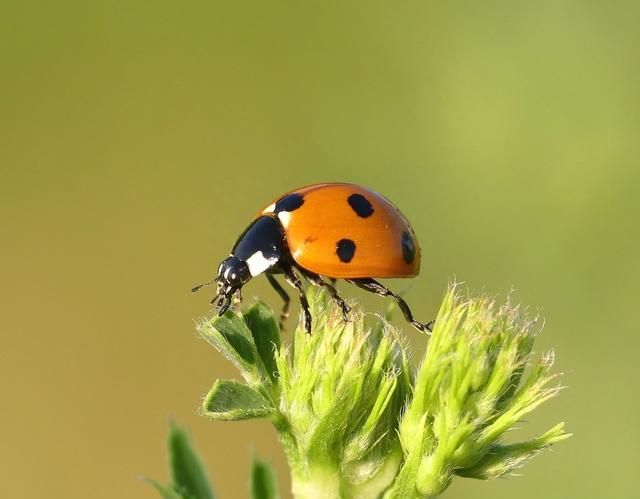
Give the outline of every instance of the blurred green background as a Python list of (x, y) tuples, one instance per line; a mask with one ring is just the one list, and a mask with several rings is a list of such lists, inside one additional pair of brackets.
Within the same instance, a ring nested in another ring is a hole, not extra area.
[[(190, 428), (222, 498), (245, 497), (252, 449), (277, 467), (283, 489), (288, 490), (288, 468), (268, 423), (208, 423), (195, 412), (215, 378), (236, 376), (231, 366), (194, 334), (193, 319), (208, 313), (208, 293), (191, 296), (189, 288), (211, 275), (255, 212), (285, 190), (316, 181), (353, 181), (379, 190), (397, 203), (413, 223), (423, 246), (423, 272), (416, 281), (395, 281), (422, 320), (432, 319), (446, 283), (455, 276), (477, 291), (503, 294), (515, 286), (517, 299), (541, 310), (547, 321), (537, 349), (554, 348), (568, 389), (522, 424), (522, 437), (564, 419), (576, 437), (535, 459), (518, 477), (488, 483), (457, 479), (445, 498), (633, 497), (640, 451), (640, 404), (638, 400), (638, 221), (640, 90), (638, 3), (541, 0), (536, 2), (367, 2), (57, 1), (3, 0), (0, 4), (0, 100), (1, 352), (0, 496), (33, 498), (156, 497), (139, 476), (166, 478), (164, 441), (169, 414)], [(264, 279), (255, 280), (244, 295), (279, 303)], [(369, 310), (384, 309), (387, 303), (342, 286), (345, 295), (359, 298)], [(418, 354), (424, 350), (424, 338), (407, 329)]]

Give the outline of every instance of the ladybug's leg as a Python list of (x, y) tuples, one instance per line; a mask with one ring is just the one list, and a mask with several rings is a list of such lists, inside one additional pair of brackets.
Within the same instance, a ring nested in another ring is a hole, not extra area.
[[(230, 295), (225, 294), (221, 296), (217, 303), (218, 309), (218, 315), (221, 316), (229, 309), (232, 300)], [(214, 300), (215, 302), (215, 297)]]
[(267, 273), (266, 275), (269, 282), (276, 292), (277, 292), (284, 302), (279, 321), (279, 326), (282, 331), (284, 328), (284, 323), (289, 316), (290, 302), (290, 298), (286, 291), (280, 284), (273, 275)]
[(311, 335), (311, 315), (308, 302), (300, 279), (291, 266), (282, 268), (284, 274), (285, 280), (291, 285), (297, 289), (299, 293), (299, 297), (303, 313), (303, 325), (306, 333)]
[(323, 280), (321, 276), (312, 272), (308, 271), (304, 269), (299, 269), (302, 274), (315, 286), (324, 287), (328, 291), (330, 295), (338, 304), (341, 308), (344, 320), (348, 322), (348, 315), (351, 309), (346, 303), (338, 294), (336, 288), (331, 284)]
[(373, 279), (369, 278), (361, 278), (359, 279), (345, 279), (349, 282), (367, 291), (383, 296), (390, 296), (395, 299), (405, 318), (409, 322), (417, 329), (422, 332), (431, 332), (432, 328), (432, 323), (424, 324), (419, 322), (414, 319), (411, 311), (407, 303), (399, 296), (380, 283)]

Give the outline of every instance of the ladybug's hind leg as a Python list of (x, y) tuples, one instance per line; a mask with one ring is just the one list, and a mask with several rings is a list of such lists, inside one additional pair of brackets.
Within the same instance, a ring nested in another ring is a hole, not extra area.
[(349, 282), (369, 292), (383, 296), (390, 296), (395, 299), (406, 320), (421, 332), (431, 332), (432, 328), (432, 323), (424, 324), (415, 320), (407, 303), (399, 296), (382, 284), (371, 278), (361, 278), (357, 279), (345, 279)]
[(307, 334), (311, 334), (311, 322), (312, 322), (310, 309), (301, 280), (295, 272), (292, 266), (282, 268), (284, 274), (285, 280), (292, 286), (298, 290), (300, 300), (303, 313), (303, 326)]
[(266, 275), (269, 282), (274, 289), (282, 299), (284, 303), (281, 312), (279, 322), (280, 331), (284, 329), (284, 323), (289, 316), (290, 302), (290, 298), (288, 294), (285, 290), (276, 279), (273, 275), (267, 273)]
[(344, 321), (348, 321), (348, 315), (351, 309), (347, 304), (338, 294), (336, 289), (333, 284), (335, 281), (331, 284), (323, 280), (323, 278), (319, 275), (304, 269), (299, 269), (303, 276), (309, 280), (312, 284), (316, 286), (325, 288), (329, 293), (332, 298), (337, 302), (341, 309)]

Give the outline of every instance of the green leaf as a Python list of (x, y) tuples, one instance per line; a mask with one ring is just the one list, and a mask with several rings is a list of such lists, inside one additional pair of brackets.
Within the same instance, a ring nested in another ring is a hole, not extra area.
[(480, 462), (471, 468), (457, 470), (456, 473), (461, 476), (480, 479), (487, 479), (498, 478), (524, 465), (527, 461), (541, 452), (542, 450), (551, 446), (572, 436), (564, 431), (564, 423), (560, 423), (555, 426), (545, 433), (535, 438), (526, 441), (503, 445), (499, 444), (493, 445), (487, 452)]
[[(169, 460), (173, 485), (172, 489), (179, 494), (164, 496), (168, 499), (174, 499), (178, 497), (193, 499), (214, 499), (214, 495), (209, 480), (200, 460), (193, 447), (186, 431), (171, 422), (168, 440)], [(166, 488), (160, 490), (167, 492)]]
[(251, 384), (258, 384), (266, 376), (266, 371), (258, 354), (252, 333), (241, 316), (237, 315), (228, 310), (223, 316), (201, 322), (197, 325), (197, 329), (201, 336), (232, 362), (239, 370), (247, 382)]
[(263, 302), (258, 302), (250, 307), (244, 314), (244, 318), (251, 332), (258, 353), (266, 370), (266, 373), (274, 382), (277, 377), (277, 367), (275, 359), (275, 353), (280, 346), (280, 340), (279, 327), (272, 311)]
[(251, 499), (279, 499), (280, 497), (278, 492), (277, 481), (275, 474), (271, 466), (267, 463), (260, 460), (254, 456), (252, 467), (250, 489), (250, 495)]
[(254, 418), (265, 417), (273, 413), (275, 409), (268, 399), (252, 388), (244, 384), (235, 381), (227, 380), (216, 380), (213, 386), (203, 402), (203, 410), (206, 416), (218, 420), (241, 420)]

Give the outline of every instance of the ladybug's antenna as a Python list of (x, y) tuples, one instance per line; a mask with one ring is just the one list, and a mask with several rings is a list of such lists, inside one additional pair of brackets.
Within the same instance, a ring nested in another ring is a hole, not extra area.
[(219, 277), (217, 277), (212, 280), (208, 282), (200, 284), (192, 288), (191, 292), (194, 293), (205, 287), (207, 287), (219, 281)]

